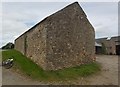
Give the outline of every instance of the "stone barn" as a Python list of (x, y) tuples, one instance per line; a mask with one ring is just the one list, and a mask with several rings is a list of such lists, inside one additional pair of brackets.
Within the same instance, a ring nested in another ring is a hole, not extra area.
[(43, 20), (24, 33), (15, 40), (15, 49), (19, 51), (26, 56), (32, 60), (41, 67), (45, 70), (56, 70), (64, 68), (72, 67), (81, 65), (82, 64), (89, 63), (93, 61), (95, 57), (94, 55), (95, 53), (95, 34), (93, 26), (92, 26), (87, 18), (86, 14), (80, 6), (78, 2), (75, 2), (71, 4), (62, 9), (55, 13), (47, 17)]
[[(120, 36), (112, 36), (114, 37), (110, 37), (100, 38), (96, 39), (96, 42), (102, 45), (104, 45), (105, 53), (106, 54), (111, 55), (115, 54), (116, 55), (120, 55)], [(99, 51), (99, 53), (103, 53), (101, 52)], [(96, 49), (96, 51), (97, 51), (97, 50)]]

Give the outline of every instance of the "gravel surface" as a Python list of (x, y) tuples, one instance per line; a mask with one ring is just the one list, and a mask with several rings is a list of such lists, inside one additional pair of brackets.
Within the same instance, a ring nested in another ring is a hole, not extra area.
[(85, 78), (83, 78), (83, 81), (79, 83), (78, 81), (78, 84), (87, 85), (118, 85), (118, 56), (110, 56), (106, 55), (102, 56), (104, 55), (100, 55), (95, 58), (97, 58), (96, 62), (97, 61), (102, 65), (102, 69), (101, 72), (98, 73), (89, 77)]
[[(118, 85), (118, 56), (101, 55), (96, 55), (98, 56), (96, 57), (98, 62), (102, 65), (102, 69), (101, 72), (99, 72), (93, 75), (86, 78), (78, 78), (77, 80), (73, 81), (62, 82), (58, 82), (48, 83), (49, 84), (75, 84), (79, 85), (77, 84), (82, 85)], [(32, 80), (29, 78), (21, 74), (15, 72), (11, 69), (4, 69), (3, 67), (2, 74), (2, 84), (5, 85), (40, 85), (47, 84), (42, 82)]]
[(2, 73), (3, 73), (2, 76), (3, 80), (2, 78), (2, 84), (5, 85), (39, 85), (42, 83), (38, 81), (34, 81), (30, 79), (29, 78), (15, 72), (12, 71), (14, 70), (6, 69), (3, 68)]

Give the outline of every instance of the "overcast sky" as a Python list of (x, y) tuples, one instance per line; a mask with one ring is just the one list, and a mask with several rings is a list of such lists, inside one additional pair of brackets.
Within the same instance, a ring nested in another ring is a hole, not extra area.
[[(46, 17), (54, 13), (63, 8), (71, 3), (72, 2), (3, 2), (2, 5), (2, 13), (0, 13), (0, 16), (2, 16), (2, 32), (0, 32), (0, 36), (2, 33), (2, 38), (1, 40), (0, 38), (0, 42), (2, 42), (2, 44), (0, 46), (4, 45), (9, 42), (14, 42), (15, 39), (20, 35), (29, 29), (37, 23)], [(80, 2), (79, 3), (85, 12), (89, 20), (93, 26), (95, 30), (96, 38), (106, 37), (107, 36), (109, 37), (118, 35), (118, 3), (116, 2)], [(1, 35), (0, 37), (1, 38)]]

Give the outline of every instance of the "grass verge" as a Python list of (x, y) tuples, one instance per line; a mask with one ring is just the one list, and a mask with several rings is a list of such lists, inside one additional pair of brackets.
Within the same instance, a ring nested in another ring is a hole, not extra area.
[(99, 64), (95, 62), (88, 64), (75, 67), (62, 69), (63, 70), (51, 71), (46, 71), (41, 68), (28, 58), (23, 55), (19, 52), (15, 50), (8, 50), (6, 51), (2, 51), (2, 56), (3, 60), (13, 57), (14, 57), (14, 64), (13, 68), (15, 69), (19, 69), (21, 71), (25, 74), (29, 76), (34, 79), (45, 81), (50, 81), (65, 80), (69, 79), (70, 80), (75, 79), (79, 77), (85, 77), (93, 74), (99, 71), (100, 71), (100, 66)]

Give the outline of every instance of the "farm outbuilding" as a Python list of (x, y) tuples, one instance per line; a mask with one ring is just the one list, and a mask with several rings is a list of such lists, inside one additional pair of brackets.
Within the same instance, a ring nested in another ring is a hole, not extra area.
[[(114, 37), (110, 37), (100, 38), (96, 39), (96, 43), (101, 44), (103, 48), (103, 44), (104, 46), (104, 50), (106, 51), (105, 54), (106, 54), (110, 55), (108, 54), (113, 55), (120, 55), (120, 36), (112, 36)], [(100, 51), (99, 54), (101, 53)], [(96, 51), (97, 51), (97, 50), (96, 49)], [(103, 53), (103, 52), (102, 51), (102, 53)]]
[(93, 61), (95, 58), (95, 34), (93, 26), (91, 24), (87, 18), (86, 14), (85, 13), (81, 7), (78, 2), (76, 2), (69, 5), (57, 12), (47, 17), (43, 20), (24, 33), (15, 40), (15, 49), (19, 51), (26, 56), (32, 60), (41, 67), (45, 70), (56, 70), (64, 68), (77, 66), (83, 64), (93, 62)]

